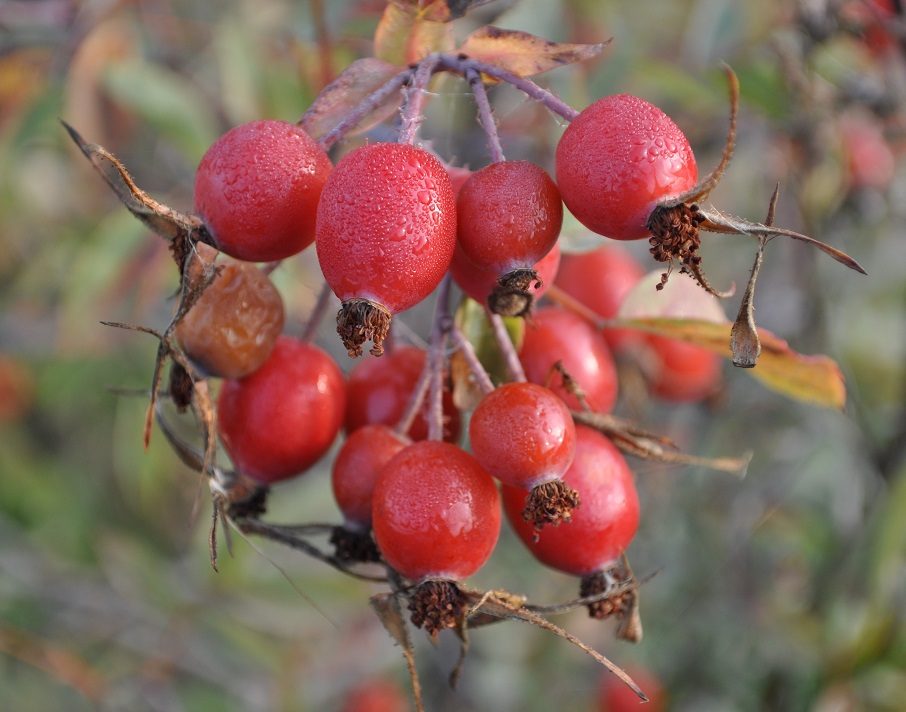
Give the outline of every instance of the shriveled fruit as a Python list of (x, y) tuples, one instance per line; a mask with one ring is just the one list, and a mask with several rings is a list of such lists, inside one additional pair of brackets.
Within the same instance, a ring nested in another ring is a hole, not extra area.
[(475, 574), (490, 556), (498, 539), (501, 521), (500, 498), (494, 480), (474, 457), (452, 444), (434, 441), (421, 441), (404, 449), (387, 462), (379, 474), (373, 496), (373, 527), (375, 539), (384, 558), (398, 572), (415, 582), (431, 577), (459, 581)]
[(567, 372), (584, 391), (587, 402), (594, 411), (607, 412), (613, 408), (617, 395), (617, 372), (610, 350), (600, 333), (580, 317), (571, 312), (555, 307), (546, 307), (538, 310), (525, 330), (523, 343), (519, 355), (529, 381), (543, 385), (550, 383), (551, 389), (572, 409), (581, 409), (581, 403), (575, 395), (562, 387), (562, 378), (551, 371), (558, 360)]
[(392, 315), (415, 306), (432, 292), (444, 276), (452, 259), (456, 236), (456, 211), (453, 187), (443, 165), (430, 153), (410, 145), (378, 143), (357, 148), (340, 160), (327, 181), (318, 207), (316, 244), (319, 262), (326, 281), (343, 304), (338, 320), (338, 330), (351, 356), (361, 355), (364, 342), (372, 340), (372, 354), (380, 356)]
[(532, 525), (524, 520), (522, 512), (528, 494), (527, 490), (503, 485), (502, 490), (503, 507), (509, 522), (529, 551), (541, 562), (560, 571), (581, 576), (594, 573), (612, 564), (624, 553), (637, 531), (639, 520), (639, 501), (632, 474), (624, 458), (610, 440), (595, 430), (581, 425), (576, 427), (577, 441), (576, 453), (572, 465), (563, 477), (564, 481), (578, 492), (582, 505), (574, 510), (571, 522), (555, 528), (545, 528), (540, 537)]
[(577, 219), (594, 232), (614, 239), (625, 240), (641, 239), (649, 235), (647, 220), (659, 202), (678, 196), (696, 185), (697, 168), (694, 156), (685, 135), (661, 109), (636, 96), (621, 94), (599, 99), (583, 110), (567, 128), (558, 143), (556, 154), (556, 178), (564, 203)]
[(229, 261), (217, 267), (217, 274), (176, 327), (176, 334), (187, 355), (207, 374), (225, 378), (240, 378), (251, 373), (261, 366), (270, 354), (284, 326), (284, 311), (282, 298), (270, 279), (252, 263)]
[[(356, 364), (349, 374), (348, 383), (348, 400), (345, 421), (345, 428), (348, 434), (368, 423), (380, 423), (393, 427), (397, 426), (406, 411), (425, 364), (426, 352), (422, 349), (412, 346), (399, 346), (379, 359), (366, 359)], [(442, 397), (444, 424), (444, 439), (450, 442), (457, 442), (461, 428), (461, 417), (448, 390), (444, 390)], [(426, 401), (405, 434), (414, 441), (423, 440), (429, 435), (429, 407)]]
[(236, 127), (219, 138), (203, 156), (196, 172), (194, 194), (194, 210), (201, 217), (220, 250), (233, 257), (249, 261), (272, 261), (292, 256), (311, 244), (315, 236), (315, 217), (320, 194), (333, 165), (325, 152), (299, 125), (279, 120), (258, 120)]
[(246, 378), (226, 380), (222, 384), (217, 405), (217, 421), (221, 440), (235, 467), (260, 482), (269, 483), (290, 478), (303, 472), (323, 456), (331, 446), (343, 422), (346, 398), (344, 377), (333, 359), (318, 347), (281, 335), (267, 361), (257, 370)]

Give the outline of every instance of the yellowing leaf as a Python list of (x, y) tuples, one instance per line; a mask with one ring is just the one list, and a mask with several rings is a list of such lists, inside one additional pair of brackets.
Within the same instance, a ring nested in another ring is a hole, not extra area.
[[(792, 350), (787, 342), (762, 328), (759, 332), (762, 350), (757, 366), (745, 370), (772, 390), (797, 400), (823, 406), (843, 409), (846, 400), (845, 381), (836, 361), (822, 355), (804, 355)], [(641, 318), (609, 321), (608, 326), (632, 328), (674, 338), (707, 348), (729, 359), (732, 355), (729, 347), (732, 324), (683, 319)]]
[(389, 63), (401, 66), (416, 62), (433, 52), (442, 52), (451, 50), (454, 45), (452, 26), (448, 21), (430, 19), (436, 14), (418, 10), (413, 3), (391, 3), (387, 5), (376, 29), (374, 40), (374, 56)]
[(586, 60), (595, 56), (601, 52), (606, 43), (585, 44), (556, 43), (522, 31), (500, 29), (493, 26), (486, 26), (470, 34), (458, 50), (473, 59), (483, 61), (508, 70), (522, 77), (526, 77), (542, 73), (552, 69)]
[[(383, 85), (400, 71), (399, 67), (377, 58), (369, 57), (355, 61), (321, 92), (303, 116), (299, 123), (312, 138), (319, 140), (338, 124), (356, 108), (361, 101)], [(394, 95), (364, 118), (356, 126), (355, 132), (364, 131), (386, 119), (398, 109), (400, 99), (398, 95)]]

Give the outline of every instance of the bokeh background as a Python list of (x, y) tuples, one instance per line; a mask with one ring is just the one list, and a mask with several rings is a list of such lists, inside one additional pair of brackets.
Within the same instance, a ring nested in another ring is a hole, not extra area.
[[(367, 56), (383, 3), (379, 0), (180, 0), (0, 1), (0, 710), (339, 711), (348, 688), (376, 676), (408, 686), (402, 657), (366, 603), (379, 589), (267, 542), (236, 541), (215, 574), (208, 563), (209, 502), (191, 473), (156, 435), (146, 453), (140, 436), (156, 344), (150, 336), (103, 327), (101, 319), (164, 327), (178, 282), (165, 245), (122, 209), (58, 123), (62, 118), (121, 158), (146, 192), (177, 209), (190, 209), (194, 167), (209, 144), (230, 126), (264, 116), (296, 121), (325, 84), (356, 57)], [(524, 0), (488, 3), (455, 25), (458, 37), (487, 22), (561, 41), (612, 41), (598, 59), (538, 79), (577, 108), (603, 95), (629, 91), (661, 106), (687, 132), (703, 173), (717, 162), (726, 132), (727, 100), (720, 62), (728, 62), (741, 77), (742, 99), (737, 155), (712, 201), (727, 212), (761, 220), (776, 181), (783, 185), (777, 223), (811, 234), (854, 255), (869, 273), (859, 276), (802, 244), (774, 241), (768, 251), (756, 301), (758, 322), (804, 353), (826, 353), (838, 361), (848, 382), (845, 413), (789, 401), (726, 364), (723, 397), (701, 406), (635, 402), (630, 415), (704, 456), (755, 454), (745, 477), (634, 461), (643, 504), (642, 527), (629, 553), (638, 575), (655, 574), (641, 589), (645, 640), (635, 646), (615, 641), (612, 623), (593, 622), (580, 610), (555, 621), (623, 665), (647, 667), (668, 690), (670, 711), (725, 712), (765, 710), (906, 710), (906, 256), (906, 27), (900, 3), (869, 0), (634, 0)], [(602, 670), (582, 652), (543, 631), (510, 622), (477, 631), (458, 690), (445, 685), (458, 649), (445, 635), (436, 649), (415, 635), (427, 710), (593, 710)], [(465, 86), (448, 81), (433, 102), (422, 134), (442, 157), (479, 167), (488, 158)], [(533, 159), (550, 170), (560, 123), (512, 89), (491, 91), (507, 157)], [(505, 530), (498, 551), (472, 584), (521, 592), (545, 604), (574, 597), (576, 581), (535, 564)], [(341, 521), (329, 494), (326, 463), (273, 493), (269, 516), (283, 522)], [(287, 304), (289, 332), (300, 333), (321, 283), (312, 254), (303, 254), (274, 273)], [(756, 248), (744, 238), (708, 236), (702, 253), (713, 284), (744, 283)], [(566, 237), (570, 249), (585, 249), (594, 243), (573, 226)], [(321, 343), (341, 357), (330, 323), (323, 325)], [(404, 319), (416, 339), (425, 319), (418, 312)]]

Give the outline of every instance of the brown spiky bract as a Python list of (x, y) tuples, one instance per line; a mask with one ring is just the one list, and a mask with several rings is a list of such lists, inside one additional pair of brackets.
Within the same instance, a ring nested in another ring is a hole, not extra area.
[(436, 637), (440, 631), (458, 626), (464, 617), (466, 601), (465, 596), (454, 581), (435, 579), (420, 583), (408, 601), (408, 608), (411, 613), (411, 621), (416, 627), (425, 629), (432, 637)]
[(370, 353), (375, 356), (380, 356), (384, 353), (383, 344), (389, 331), (392, 315), (385, 307), (369, 300), (356, 298), (345, 301), (337, 314), (337, 332), (341, 338), (350, 358), (355, 358), (363, 354), (362, 345), (368, 341), (373, 343)]
[(571, 520), (572, 510), (580, 505), (580, 499), (577, 491), (571, 488), (562, 480), (558, 478), (540, 484), (534, 487), (528, 495), (525, 506), (522, 512), (523, 519), (534, 527), (536, 540), (539, 533), (545, 525), (557, 526)]

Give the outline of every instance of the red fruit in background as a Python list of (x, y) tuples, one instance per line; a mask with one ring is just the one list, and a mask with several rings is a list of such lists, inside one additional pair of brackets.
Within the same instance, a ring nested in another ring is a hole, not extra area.
[[(692, 402), (699, 401), (715, 393), (719, 386), (722, 357), (713, 351), (684, 341), (651, 334), (643, 334), (643, 339), (635, 344), (636, 361), (639, 365), (652, 393), (663, 399), (678, 402)], [(693, 280), (678, 275), (668, 281), (660, 291), (654, 288), (661, 278), (659, 269), (646, 274), (625, 298), (618, 316), (625, 318), (660, 317), (687, 319), (723, 323), (727, 321), (723, 308), (717, 298), (699, 287)]]
[[(327, 181), (318, 207), (316, 246), (321, 269), (328, 284), (344, 304), (339, 330), (352, 356), (361, 353), (361, 344), (370, 339), (374, 341), (373, 354), (380, 355), (390, 316), (415, 306), (436, 288), (449, 268), (456, 240), (456, 206), (452, 184), (442, 164), (428, 152), (408, 145), (380, 143), (359, 147), (340, 160)], [(374, 328), (372, 314), (365, 317), (354, 314), (360, 300), (366, 300), (368, 312), (378, 309), (382, 324)], [(356, 332), (356, 324), (367, 324), (377, 332), (364, 334)]]
[(527, 490), (503, 485), (501, 494), (505, 513), (513, 529), (532, 554), (542, 563), (566, 573), (584, 576), (600, 570), (617, 560), (630, 544), (637, 530), (639, 521), (639, 501), (632, 474), (623, 456), (610, 440), (595, 430), (581, 425), (576, 427), (577, 439), (576, 454), (572, 465), (563, 477), (564, 482), (578, 492), (581, 505), (573, 511), (571, 521), (554, 528), (545, 528), (536, 542), (536, 528), (523, 520), (522, 511), (528, 494)]
[(601, 677), (597, 692), (597, 704), (595, 708), (596, 712), (638, 712), (642, 710), (646, 712), (664, 712), (667, 708), (667, 695), (663, 686), (655, 675), (647, 669), (638, 665), (624, 666), (625, 671), (629, 675), (649, 700), (640, 707), (641, 701), (637, 694), (617, 677), (607, 670)]
[[(270, 354), (284, 326), (284, 311), (282, 298), (268, 276), (252, 263), (229, 261), (220, 266), (216, 275), (177, 326), (175, 332), (187, 355), (207, 374), (225, 378), (240, 378), (251, 373), (261, 366)], [(194, 254), (190, 259), (199, 260)]]
[(397, 684), (385, 679), (371, 679), (356, 684), (344, 697), (340, 712), (408, 712), (411, 708), (408, 697)]
[[(345, 422), (346, 433), (350, 433), (368, 423), (381, 423), (395, 428), (406, 411), (412, 394), (420, 378), (426, 357), (425, 350), (412, 346), (398, 347), (378, 359), (367, 359), (357, 363), (349, 373), (347, 391), (348, 395)], [(453, 403), (452, 394), (446, 389), (443, 394), (444, 439), (450, 442), (458, 441), (461, 428), (460, 414)], [(429, 429), (428, 406), (426, 401), (406, 435), (416, 442), (427, 438)]]
[(850, 186), (854, 188), (873, 188), (882, 190), (888, 187), (893, 179), (896, 168), (896, 160), (879, 122), (872, 117), (848, 116), (841, 121), (840, 126), (847, 178)]
[(470, 443), (473, 455), (492, 475), (505, 484), (525, 489), (530, 489), (543, 482), (562, 477), (572, 463), (576, 447), (575, 425), (568, 409), (561, 399), (546, 388), (532, 383), (510, 383), (500, 386), (486, 395), (474, 410), (469, 426)]
[(457, 197), (457, 240), (465, 256), (479, 269), (502, 276), (516, 269), (530, 269), (551, 251), (559, 235), (563, 216), (562, 204), (557, 186), (543, 169), (527, 161), (499, 161), (474, 172), (464, 183)]
[(373, 528), (375, 540), (383, 556), (394, 570), (415, 582), (429, 577), (460, 581), (476, 573), (490, 556), (498, 539), (501, 521), (500, 498), (494, 480), (474, 457), (452, 444), (434, 441), (422, 441), (403, 449), (384, 466), (379, 474), (373, 497)]
[(320, 194), (332, 167), (330, 160), (324, 150), (296, 124), (275, 120), (260, 120), (236, 127), (219, 138), (203, 156), (196, 172), (194, 192), (194, 211), (201, 217), (220, 250), (235, 258), (250, 261), (272, 261), (292, 256), (307, 247), (315, 239), (315, 217)]
[(358, 428), (347, 437), (333, 462), (331, 483), (334, 497), (348, 527), (361, 531), (370, 529), (372, 514), (372, 496), (378, 473), (385, 463), (411, 442), (396, 433), (389, 426), (381, 424), (369, 424)]
[(561, 398), (570, 409), (582, 409), (579, 400), (561, 387), (562, 379), (556, 374), (551, 374), (551, 370), (556, 361), (561, 361), (565, 369), (578, 383), (585, 392), (588, 404), (596, 412), (610, 412), (617, 399), (618, 376), (612, 355), (602, 335), (587, 322), (573, 313), (556, 307), (545, 307), (537, 311), (526, 326), (523, 343), (519, 355), (528, 380), (543, 385), (550, 383), (551, 390)]
[[(468, 260), (458, 245), (450, 267), (452, 278), (466, 295), (484, 305), (488, 303), (488, 297), (497, 285), (497, 274), (481, 270)], [(561, 255), (559, 244), (555, 244), (551, 251), (534, 266), (542, 286), (537, 289), (532, 285), (528, 291), (535, 301), (539, 300), (553, 283), (558, 271), (561, 260)]]
[[(617, 243), (609, 243), (589, 252), (580, 254), (566, 254), (562, 257), (556, 281), (557, 286), (602, 317), (615, 318), (623, 300), (645, 273), (642, 267), (632, 254)], [(641, 338), (638, 331), (623, 329), (603, 329), (602, 335), (613, 351), (621, 351)]]
[(330, 356), (316, 346), (281, 335), (268, 359), (257, 371), (242, 379), (227, 380), (222, 383), (217, 405), (217, 422), (222, 443), (236, 468), (263, 483), (271, 483), (300, 474), (322, 457), (331, 446), (343, 422), (346, 398), (343, 374)]
[(657, 203), (677, 196), (693, 187), (697, 180), (697, 166), (688, 140), (672, 120), (657, 107), (635, 96), (622, 94), (600, 99), (584, 109), (563, 133), (556, 150), (556, 178), (563, 201), (576, 218), (595, 233), (619, 240), (640, 239), (649, 235), (646, 222)]

